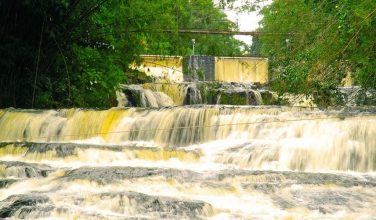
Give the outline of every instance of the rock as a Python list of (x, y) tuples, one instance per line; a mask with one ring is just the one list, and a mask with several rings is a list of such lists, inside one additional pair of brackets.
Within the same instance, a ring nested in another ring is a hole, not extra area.
[(0, 179), (0, 189), (5, 188), (14, 183), (18, 181), (19, 180), (13, 179)]
[[(49, 205), (46, 203), (50, 203), (50, 199), (45, 195), (29, 194), (21, 194), (19, 195), (13, 195), (0, 202), (0, 218), (8, 218), (12, 217), (21, 218), (27, 218), (31, 212), (37, 211), (45, 214), (53, 209), (53, 205)], [(47, 206), (39, 206), (42, 204), (47, 204)]]
[[(210, 179), (215, 180), (222, 180), (226, 178), (232, 178), (236, 176), (241, 177), (245, 177), (244, 180), (253, 180), (262, 179), (270, 184), (277, 184), (278, 187), (288, 187), (294, 184), (313, 185), (325, 185), (334, 184), (338, 186), (345, 187), (352, 187), (356, 186), (369, 187), (376, 187), (376, 178), (369, 176), (365, 176), (366, 178), (347, 175), (327, 173), (294, 172), (292, 171), (262, 171), (264, 170), (256, 171), (226, 170), (218, 173), (210, 177)], [(245, 181), (244, 184), (250, 184), (257, 183), (259, 182)], [(253, 187), (253, 185), (249, 185), (249, 186)]]
[(248, 99), (248, 93), (245, 91), (221, 91), (220, 94), (219, 103), (216, 104), (233, 105), (246, 105), (249, 103)]
[(130, 179), (145, 178), (153, 176), (162, 176), (166, 178), (173, 178), (179, 181), (193, 181), (199, 178), (199, 174), (192, 171), (185, 170), (169, 169), (152, 168), (136, 167), (84, 167), (68, 171), (66, 173), (61, 179), (70, 181), (79, 180), (85, 180), (94, 181), (101, 184), (107, 184), (115, 182), (122, 180)]
[(69, 156), (76, 155), (76, 147), (74, 144), (70, 144), (52, 143), (30, 143), (28, 149), (27, 154), (32, 153), (45, 153), (51, 151), (55, 152), (57, 157), (61, 157), (62, 158)]
[(124, 200), (130, 201), (130, 205), (135, 207), (138, 213), (155, 213), (155, 217), (156, 216), (163, 218), (176, 218), (181, 217), (196, 218), (203, 216), (208, 212), (204, 209), (212, 209), (211, 205), (202, 201), (182, 200), (169, 197), (157, 196), (153, 196), (141, 193), (135, 192), (110, 192), (108, 193), (104, 193), (99, 195), (101, 200), (109, 200), (113, 199), (120, 200), (116, 203), (120, 204), (124, 203)]
[(47, 177), (49, 173), (53, 171), (53, 170), (50, 166), (41, 164), (28, 163), (13, 161), (0, 161), (0, 177), (9, 177), (24, 178), (43, 177)]

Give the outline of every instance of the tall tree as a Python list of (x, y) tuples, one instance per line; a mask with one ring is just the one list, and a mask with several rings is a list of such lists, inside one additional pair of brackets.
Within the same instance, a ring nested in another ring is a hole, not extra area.
[(271, 5), (262, 10), (263, 18), (260, 31), (276, 33), (273, 36), (260, 36), (262, 55), (270, 57), (271, 63), (271, 75), (273, 86), (281, 92), (285, 91), (301, 93), (319, 93), (340, 85), (346, 74), (351, 73), (360, 86), (376, 88), (376, 77), (375, 73), (376, 65), (374, 61), (376, 57), (376, 1), (370, 0), (319, 0), (274, 0)]
[[(81, 107), (107, 107), (113, 105), (116, 87), (121, 83), (127, 83), (129, 65), (136, 60), (139, 54), (186, 55), (191, 53), (191, 39), (196, 38), (198, 53), (213, 55), (240, 55), (240, 42), (229, 36), (182, 35), (177, 32), (178, 28), (188, 28), (229, 29), (233, 28), (234, 24), (227, 20), (225, 14), (215, 7), (211, 0), (102, 0), (98, 1), (80, 0), (5, 0), (0, 2), (0, 107), (6, 107), (10, 106), (28, 108), (32, 107), (41, 108), (80, 106)], [(164, 33), (160, 30), (170, 30)]]

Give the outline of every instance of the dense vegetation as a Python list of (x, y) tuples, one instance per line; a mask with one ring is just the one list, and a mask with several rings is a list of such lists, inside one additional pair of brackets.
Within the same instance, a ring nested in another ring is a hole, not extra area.
[(270, 5), (262, 10), (263, 17), (260, 32), (276, 33), (272, 35), (263, 35), (255, 39), (253, 49), (256, 53), (270, 58), (271, 63), (270, 70), (273, 88), (281, 92), (286, 92), (328, 95), (339, 85), (347, 74), (351, 75), (356, 84), (368, 88), (376, 88), (376, 1), (372, 0), (274, 0)]
[[(191, 54), (192, 39), (196, 39), (196, 53), (210, 55), (240, 55), (242, 43), (229, 36), (178, 34), (177, 29), (201, 28), (227, 30), (234, 29), (235, 25), (227, 20), (225, 15), (220, 9), (215, 7), (212, 0), (102, 0), (98, 1), (78, 0), (5, 0), (0, 2), (0, 107), (40, 108), (79, 107), (107, 107), (115, 104), (115, 90), (119, 84), (138, 80), (139, 75), (129, 70), (129, 64), (138, 61), (139, 54), (186, 55)], [(355, 83), (366, 88), (376, 89), (376, 0), (274, 0), (270, 5), (262, 10), (263, 18), (259, 31), (273, 34), (254, 37), (251, 54), (270, 57), (270, 74), (272, 88), (282, 93), (287, 92), (325, 95), (331, 95), (335, 88), (340, 85), (346, 75), (350, 74)], [(258, 3), (267, 2), (267, 0), (241, 0), (242, 5), (236, 10), (254, 11)], [(216, 0), (221, 7), (235, 7), (235, 0)]]
[[(230, 36), (188, 35), (181, 35), (177, 32), (177, 28), (191, 28), (228, 29), (234, 28), (234, 24), (228, 21), (224, 13), (213, 5), (212, 0), (102, 0), (98, 1), (76, 0), (5, 0), (0, 3), (0, 107), (45, 108), (54, 108), (75, 106), (86, 107), (107, 107), (113, 105), (115, 90), (119, 83), (126, 83), (133, 77), (128, 68), (132, 62), (137, 61), (137, 56), (141, 54), (185, 55), (191, 54), (191, 39), (196, 38), (196, 51), (201, 54), (216, 55), (239, 55), (241, 43)], [(169, 30), (168, 34), (160, 30)]]

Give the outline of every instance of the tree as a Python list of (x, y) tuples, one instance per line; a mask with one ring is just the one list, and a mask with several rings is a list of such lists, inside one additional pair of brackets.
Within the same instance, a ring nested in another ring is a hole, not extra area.
[(270, 57), (271, 63), (271, 78), (273, 87), (281, 92), (308, 93), (308, 94), (321, 93), (326, 90), (335, 89), (341, 82), (347, 73), (352, 73), (358, 84), (367, 87), (376, 88), (375, 62), (376, 30), (376, 2), (372, 0), (363, 0), (359, 1), (349, 0), (324, 0), (320, 1), (314, 0), (275, 0), (272, 4), (262, 10), (263, 18), (261, 22), (260, 32), (272, 32), (276, 35), (260, 36), (261, 46), (261, 54)]
[[(215, 55), (240, 55), (240, 42), (229, 36), (208, 36), (182, 35), (177, 32), (178, 28), (232, 29), (234, 25), (226, 19), (225, 14), (215, 7), (211, 0), (104, 0), (97, 1), (79, 0), (5, 0), (0, 3), (1, 20), (0, 39), (0, 107), (47, 108), (74, 107), (108, 107), (114, 104), (116, 87), (121, 83), (126, 83), (129, 70), (129, 65), (137, 60), (139, 54), (186, 55), (191, 53), (191, 39), (195, 38), (198, 43), (198, 52), (202, 54)], [(170, 29), (169, 33), (161, 32), (160, 29)]]

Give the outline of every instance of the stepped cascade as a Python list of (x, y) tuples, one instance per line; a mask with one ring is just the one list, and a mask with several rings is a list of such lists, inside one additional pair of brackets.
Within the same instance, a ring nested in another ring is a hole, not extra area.
[(376, 0), (341, 1), (295, 0), (124, 0), (120, 1), (40, 0), (0, 0), (0, 40), (0, 108), (0, 219), (63, 220), (152, 220), (157, 219), (182, 220), (376, 220)]
[(118, 107), (151, 107), (155, 108), (160, 107), (165, 107), (189, 105), (202, 104), (217, 105), (221, 104), (228, 105), (265, 105), (276, 104), (278, 99), (277, 94), (265, 89), (258, 88), (256, 84), (235, 83), (217, 82), (187, 82), (183, 83), (149, 83), (134, 85), (123, 85), (118, 93)]
[(259, 106), (192, 105), (158, 108), (115, 108), (107, 110), (64, 109), (60, 110), (31, 110), (5, 109), (0, 111), (0, 218), (47, 219), (125, 219), (129, 218), (152, 219), (292, 219), (370, 219), (376, 215), (374, 208), (376, 204), (376, 114), (373, 108), (350, 108), (339, 110), (323, 110), (293, 107)]

